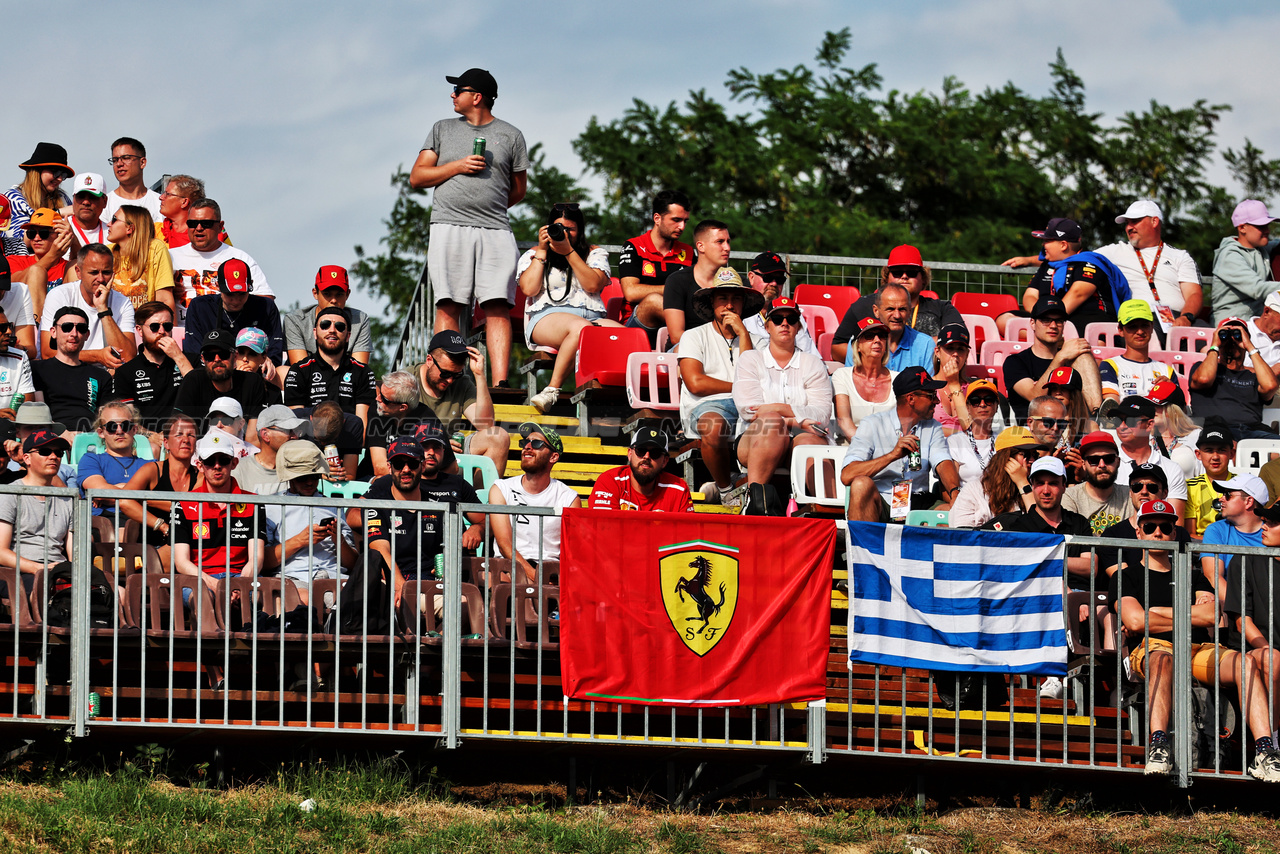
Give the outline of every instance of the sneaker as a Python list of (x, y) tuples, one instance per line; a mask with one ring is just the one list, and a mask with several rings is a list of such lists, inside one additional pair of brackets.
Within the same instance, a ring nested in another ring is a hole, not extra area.
[(1250, 775), (1264, 782), (1280, 782), (1280, 749), (1271, 749), (1257, 752), (1248, 770)]
[(541, 413), (545, 413), (557, 403), (560, 392), (558, 388), (548, 386), (530, 399), (529, 403)]
[(698, 492), (702, 493), (706, 503), (711, 504), (721, 504), (721, 492), (713, 480), (704, 483), (698, 488)]
[(745, 491), (737, 489), (730, 489), (721, 492), (720, 498), (720, 502), (724, 507), (741, 509), (744, 505), (746, 501)]
[(1170, 744), (1167, 738), (1163, 738), (1149, 745), (1145, 770), (1145, 775), (1166, 775), (1171, 773), (1173, 769)]
[(1040, 686), (1039, 693), (1040, 697), (1046, 699), (1053, 699), (1057, 700), (1062, 698), (1064, 687), (1062, 682), (1058, 677), (1050, 676), (1045, 679)]

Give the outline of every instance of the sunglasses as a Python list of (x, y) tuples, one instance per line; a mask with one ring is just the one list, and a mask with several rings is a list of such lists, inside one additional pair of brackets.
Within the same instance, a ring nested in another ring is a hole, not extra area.
[(406, 469), (410, 471), (417, 471), (421, 465), (421, 461), (411, 457), (405, 456), (399, 456), (389, 461), (390, 466), (394, 469)]
[(467, 93), (482, 94), (471, 88), (458, 87), (453, 88), (453, 94), (455, 97), (461, 94)]
[(1171, 535), (1174, 530), (1174, 523), (1167, 521), (1160, 522), (1145, 522), (1141, 523), (1141, 529), (1144, 534), (1151, 535), (1158, 531), (1164, 535)]
[(83, 335), (87, 335), (89, 331), (89, 325), (86, 323), (80, 323), (64, 322), (59, 325), (59, 329), (64, 333), (68, 333), (75, 331)]
[(1149, 423), (1154, 419), (1141, 417), (1127, 417), (1116, 421), (1117, 427), (1123, 426), (1128, 429), (1135, 429), (1146, 423)]
[(647, 446), (645, 447), (636, 447), (632, 449), (636, 456), (640, 458), (648, 457), (652, 459), (656, 459), (667, 455), (667, 450), (654, 446)]
[(340, 333), (347, 331), (347, 324), (344, 322), (336, 321), (322, 320), (317, 325), (320, 330), (326, 331), (333, 327)]
[(581, 207), (576, 203), (557, 203), (552, 205), (551, 211), (578, 211)]
[(903, 277), (912, 278), (919, 277), (922, 273), (922, 268), (918, 266), (896, 266), (887, 268), (889, 275), (895, 277)]
[(464, 372), (463, 370), (450, 371), (442, 368), (433, 359), (433, 363), (441, 379), (456, 380), (463, 376)]
[(53, 230), (47, 227), (33, 227), (26, 230), (27, 235), (33, 239), (49, 240), (52, 236)]
[(524, 441), (521, 446), (523, 448), (529, 448), (537, 451), (545, 449), (550, 447), (548, 443), (540, 439), (531, 438)]
[(773, 315), (769, 318), (777, 325), (787, 324), (793, 327), (800, 325), (800, 316), (796, 314), (786, 313)]
[(1131, 492), (1147, 494), (1155, 494), (1162, 490), (1161, 486), (1154, 482), (1146, 481), (1141, 481), (1137, 483), (1131, 482), (1130, 487)]
[(229, 467), (232, 463), (233, 459), (231, 456), (223, 454), (215, 454), (203, 460), (203, 465), (207, 468), (222, 468)]
[(1116, 463), (1118, 459), (1118, 455), (1114, 454), (1100, 454), (1098, 455), (1090, 455), (1083, 458), (1088, 464), (1096, 466), (1099, 465), (1111, 465)]
[(1065, 325), (1066, 321), (1065, 317), (1046, 317), (1044, 318), (1037, 318), (1035, 321), (1045, 325), (1054, 325), (1061, 326)]
[(236, 351), (237, 355), (246, 358), (252, 358), (260, 354), (248, 347), (239, 347)]
[(58, 448), (50, 445), (35, 447), (30, 453), (32, 453), (47, 457), (59, 455), (62, 451)]
[(970, 405), (985, 406), (992, 406), (996, 405), (997, 400), (994, 396), (988, 395), (974, 395), (967, 400)]
[(172, 322), (160, 323), (162, 322), (153, 322), (148, 324), (148, 329), (153, 333), (159, 333), (162, 329), (166, 332), (172, 332), (174, 325)]
[(889, 336), (887, 329), (880, 328), (873, 331), (862, 334), (859, 338), (881, 338), (887, 340)]
[(105, 432), (110, 435), (114, 435), (118, 433), (128, 433), (133, 430), (134, 425), (131, 420), (124, 420), (120, 421), (113, 421), (105, 422), (102, 426)]
[(203, 351), (201, 355), (204, 362), (229, 361), (231, 357), (231, 354), (223, 351)]
[(204, 219), (187, 219), (187, 225), (189, 230), (201, 228), (205, 228), (212, 229), (217, 228), (220, 224), (220, 220)]
[(7, 322), (3, 323), (0, 323), (0, 335), (9, 334), (14, 328), (14, 324)]
[(1054, 429), (1055, 427), (1060, 430), (1066, 429), (1069, 424), (1068, 419), (1054, 419), (1046, 417), (1041, 417), (1032, 419), (1034, 421), (1038, 420), (1045, 429)]
[(388, 400), (380, 390), (376, 394), (377, 400), (385, 406), (406, 405), (395, 401)]

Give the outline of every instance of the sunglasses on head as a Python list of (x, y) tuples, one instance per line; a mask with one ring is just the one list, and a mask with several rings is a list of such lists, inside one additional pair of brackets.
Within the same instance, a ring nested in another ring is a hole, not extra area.
[(398, 456), (389, 461), (390, 466), (394, 469), (406, 469), (410, 471), (417, 471), (421, 465), (421, 461), (412, 457), (404, 456)]
[(204, 459), (203, 463), (205, 467), (217, 467), (221, 468), (230, 466), (233, 459), (231, 456), (223, 454), (214, 454)]
[(187, 219), (188, 230), (204, 228), (212, 229), (217, 228), (220, 224), (220, 220), (210, 219)]
[(887, 268), (890, 276), (902, 278), (903, 277), (913, 278), (918, 277), (922, 274), (922, 267), (912, 265), (910, 266), (896, 266)]
[(52, 234), (52, 229), (47, 227), (33, 227), (26, 230), (28, 236), (34, 239), (38, 239), (47, 240), (51, 238)]
[(1174, 530), (1174, 524), (1169, 521), (1162, 521), (1158, 522), (1145, 522), (1141, 523), (1141, 529), (1144, 534), (1151, 535), (1158, 531), (1164, 535), (1171, 535)]
[(340, 333), (347, 331), (347, 323), (339, 321), (322, 320), (317, 323), (319, 330), (326, 331), (333, 327)]
[(1096, 466), (1099, 465), (1111, 465), (1117, 462), (1118, 454), (1095, 454), (1083, 457), (1088, 464)]
[(131, 420), (123, 420), (119, 421), (112, 421), (104, 422), (102, 426), (104, 431), (110, 435), (114, 435), (118, 433), (127, 433), (133, 430), (134, 425)]
[(552, 205), (551, 211), (580, 211), (580, 206), (576, 203), (557, 203)]
[(153, 333), (159, 333), (162, 329), (166, 332), (172, 332), (174, 325), (172, 322), (152, 322), (148, 324), (148, 329)]
[(536, 451), (548, 448), (550, 447), (548, 443), (541, 439), (533, 438), (529, 438), (524, 441), (521, 446), (523, 448), (529, 448)]
[(83, 335), (87, 335), (89, 331), (89, 325), (85, 323), (64, 322), (59, 325), (59, 329), (64, 333), (69, 333), (75, 331)]

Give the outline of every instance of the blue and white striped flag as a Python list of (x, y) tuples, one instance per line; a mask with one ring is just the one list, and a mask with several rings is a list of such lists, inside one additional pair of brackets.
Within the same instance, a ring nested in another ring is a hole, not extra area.
[(855, 522), (849, 524), (849, 661), (916, 668), (1001, 673), (1061, 675), (1066, 673), (1067, 643), (1062, 597), (1065, 544), (1062, 535), (996, 532)]

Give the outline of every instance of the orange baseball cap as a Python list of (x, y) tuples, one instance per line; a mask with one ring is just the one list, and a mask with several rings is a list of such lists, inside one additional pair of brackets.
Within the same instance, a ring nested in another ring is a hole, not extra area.
[(52, 209), (46, 208), (42, 208), (35, 210), (28, 222), (24, 224), (24, 228), (43, 227), (51, 227), (64, 220), (61, 214)]

